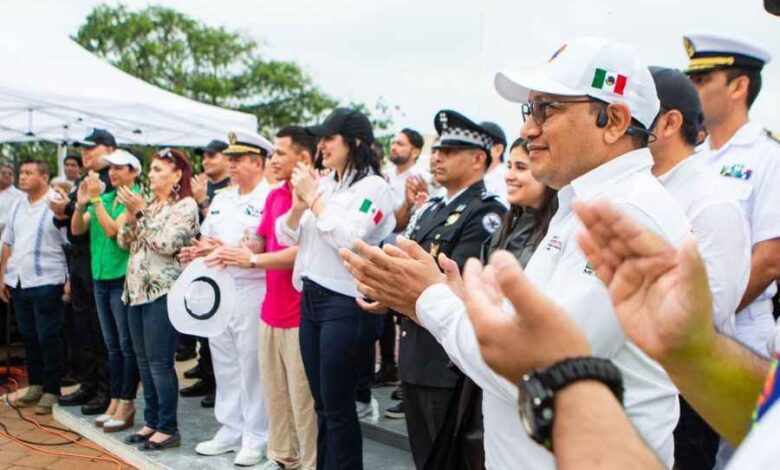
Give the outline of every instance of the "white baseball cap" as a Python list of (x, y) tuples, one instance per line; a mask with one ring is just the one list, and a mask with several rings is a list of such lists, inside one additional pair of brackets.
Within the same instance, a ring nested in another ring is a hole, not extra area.
[(141, 163), (134, 155), (129, 152), (125, 150), (119, 149), (115, 149), (112, 153), (107, 155), (103, 157), (105, 161), (111, 164), (119, 166), (129, 166), (136, 171), (141, 171), (142, 167)]
[(631, 46), (608, 39), (596, 37), (579, 37), (566, 43), (554, 53), (547, 63), (536, 69), (516, 72), (497, 72), (494, 81), (496, 89), (501, 96), (509, 101), (525, 103), (531, 91), (564, 96), (587, 96), (609, 103), (622, 103), (630, 109), (632, 117), (649, 129), (652, 125), (660, 109), (659, 103), (654, 82), (648, 68), (639, 60), (637, 51)]

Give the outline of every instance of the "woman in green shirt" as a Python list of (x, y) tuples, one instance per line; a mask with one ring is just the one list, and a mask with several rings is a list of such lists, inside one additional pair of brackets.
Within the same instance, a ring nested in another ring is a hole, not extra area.
[[(95, 300), (101, 327), (108, 354), (111, 398), (110, 404), (105, 413), (97, 418), (95, 424), (106, 432), (118, 432), (133, 425), (135, 412), (134, 403), (139, 381), (139, 373), (128, 324), (128, 308), (122, 300), (122, 296), (129, 253), (118, 245), (116, 239), (118, 231), (125, 218), (125, 207), (118, 202), (116, 190), (102, 195), (104, 188), (97, 174), (91, 172), (77, 190), (77, 211), (71, 221), (71, 230), (77, 236), (89, 231), (90, 239), (91, 263)], [(132, 188), (133, 192), (140, 193), (140, 187), (137, 182), (141, 167), (140, 161), (129, 152), (119, 149), (104, 158), (110, 163), (109, 176), (114, 188)]]

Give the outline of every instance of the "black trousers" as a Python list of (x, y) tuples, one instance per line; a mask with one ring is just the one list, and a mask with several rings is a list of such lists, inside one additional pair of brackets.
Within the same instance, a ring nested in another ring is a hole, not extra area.
[(438, 434), (446, 418), (448, 405), (453, 394), (455, 388), (444, 388), (416, 385), (402, 382), (406, 422), (412, 455), (417, 470), (422, 470), (432, 450)]
[(675, 448), (675, 470), (711, 470), (715, 463), (720, 440), (719, 436), (696, 412), (681, 396), (680, 401), (680, 419), (674, 432)]
[(381, 335), (379, 339), (380, 348), (381, 364), (383, 366), (396, 366), (396, 360), (395, 350), (396, 342), (396, 320), (395, 315), (389, 313), (382, 316), (382, 328)]
[(177, 350), (183, 350), (195, 352), (196, 344), (200, 345), (198, 360), (197, 364), (201, 371), (201, 378), (208, 382), (215, 383), (212, 358), (209, 345), (208, 338), (182, 334), (178, 334), (178, 341)]
[(68, 344), (78, 357), (72, 362), (78, 365), (76, 372), (81, 379), (81, 388), (91, 393), (108, 394), (109, 390), (109, 381), (107, 361), (107, 354), (95, 303), (91, 270), (91, 262), (88, 246), (80, 245), (72, 245), (67, 249), (68, 259), (68, 267), (71, 291), (72, 327), (70, 331), (66, 330)]

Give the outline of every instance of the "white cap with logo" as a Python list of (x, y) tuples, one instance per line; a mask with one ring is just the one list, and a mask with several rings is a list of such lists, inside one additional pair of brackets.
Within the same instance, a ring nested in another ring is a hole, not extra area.
[(109, 163), (118, 166), (129, 166), (136, 171), (140, 171), (142, 168), (140, 161), (131, 153), (122, 149), (117, 149), (102, 158)]
[(632, 46), (612, 40), (596, 37), (580, 37), (570, 41), (557, 50), (547, 63), (533, 70), (514, 72), (500, 72), (496, 74), (494, 81), (496, 89), (503, 98), (515, 102), (527, 102), (530, 91), (563, 96), (588, 96), (607, 103), (622, 103), (628, 107), (633, 118), (649, 129), (653, 123), (660, 109), (660, 105), (652, 77), (647, 67), (639, 60), (637, 51)]

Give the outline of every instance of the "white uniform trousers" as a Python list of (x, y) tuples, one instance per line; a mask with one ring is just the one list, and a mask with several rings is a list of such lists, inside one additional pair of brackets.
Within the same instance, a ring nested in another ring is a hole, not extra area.
[(259, 310), (265, 294), (265, 280), (243, 282), (237, 279), (236, 308), (234, 315), (225, 331), (219, 335), (209, 339), (217, 388), (215, 400), (215, 416), (221, 427), (213, 439), (228, 445), (241, 445), (241, 447), (263, 452), (268, 442), (268, 418), (257, 358), (258, 348)]

